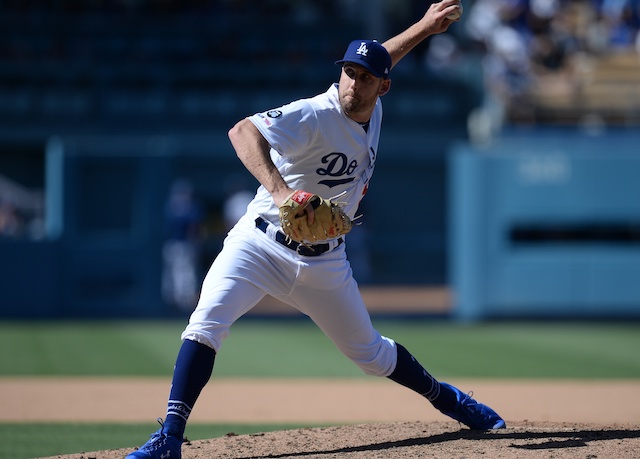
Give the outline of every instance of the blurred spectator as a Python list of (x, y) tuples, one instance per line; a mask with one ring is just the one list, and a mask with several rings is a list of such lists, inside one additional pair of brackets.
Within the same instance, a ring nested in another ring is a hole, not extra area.
[(627, 49), (634, 46), (638, 32), (639, 21), (638, 12), (638, 0), (602, 0), (601, 7), (601, 19), (604, 25), (604, 28), (607, 33), (609, 47), (613, 49)]
[(250, 190), (244, 178), (236, 175), (228, 177), (225, 183), (225, 190), (227, 197), (224, 203), (223, 212), (224, 222), (226, 231), (230, 230), (246, 212), (248, 203), (254, 198), (255, 192)]
[(640, 2), (636, 0), (477, 0), (469, 5), (464, 24), (466, 34), (475, 49), (480, 49), (483, 56), (483, 68), (486, 96), (486, 103), (470, 117), (477, 138), (488, 138), (510, 119), (535, 121), (530, 106), (530, 94), (539, 91), (551, 96), (556, 93), (569, 96), (580, 86), (575, 80), (591, 59), (617, 51), (633, 51), (639, 41), (640, 15)]
[(166, 238), (163, 248), (163, 254), (164, 266), (162, 280), (162, 291), (163, 297), (167, 303), (183, 311), (188, 312), (192, 311), (196, 304), (199, 289), (198, 258), (202, 234), (203, 211), (195, 199), (192, 185), (188, 180), (180, 179), (173, 182), (165, 208)]

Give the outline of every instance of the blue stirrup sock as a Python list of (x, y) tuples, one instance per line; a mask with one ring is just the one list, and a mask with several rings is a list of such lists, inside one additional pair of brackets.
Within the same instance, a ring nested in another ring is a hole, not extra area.
[(164, 422), (163, 431), (179, 437), (183, 436), (189, 416), (194, 405), (202, 390), (209, 380), (212, 374), (216, 353), (212, 348), (191, 340), (184, 340), (177, 357), (173, 375), (173, 379), (168, 402), (166, 417)]
[(444, 412), (449, 412), (454, 410), (457, 402), (457, 397), (454, 391), (442, 385), (425, 370), (422, 366), (403, 346), (396, 342), (397, 352), (398, 356), (396, 368), (388, 378), (418, 393), (428, 399), (433, 405), (437, 409)]

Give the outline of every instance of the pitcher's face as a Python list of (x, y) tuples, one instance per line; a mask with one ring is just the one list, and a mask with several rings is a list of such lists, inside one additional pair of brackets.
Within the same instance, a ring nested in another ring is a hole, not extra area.
[(358, 122), (365, 122), (369, 120), (375, 106), (378, 97), (387, 93), (390, 87), (390, 80), (376, 77), (372, 74), (364, 67), (357, 64), (349, 63), (343, 65), (339, 83), (339, 98), (342, 109), (348, 117)]

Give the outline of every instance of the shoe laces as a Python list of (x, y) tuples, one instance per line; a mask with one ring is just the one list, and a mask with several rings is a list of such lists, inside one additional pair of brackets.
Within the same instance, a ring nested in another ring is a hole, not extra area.
[(465, 396), (463, 400), (460, 401), (466, 405), (469, 404), (473, 404), (476, 405), (477, 403), (473, 397), (473, 391), (469, 391)]
[(471, 391), (466, 394), (465, 398), (461, 400), (460, 405), (467, 411), (474, 415), (478, 415), (484, 418), (488, 417), (483, 412), (481, 405), (473, 398), (473, 392)]
[(164, 446), (167, 442), (168, 434), (163, 432), (164, 427), (164, 423), (162, 419), (158, 417), (157, 422), (160, 424), (161, 428), (150, 436), (150, 440), (144, 445), (142, 449), (150, 452), (155, 451)]
[(467, 393), (465, 397), (461, 402), (465, 407), (469, 408), (473, 408), (474, 411), (478, 408), (479, 404), (473, 397), (473, 391), (471, 391)]

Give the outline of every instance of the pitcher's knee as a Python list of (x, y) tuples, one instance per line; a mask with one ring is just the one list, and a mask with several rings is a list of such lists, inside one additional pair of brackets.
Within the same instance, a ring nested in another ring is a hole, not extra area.
[(384, 377), (388, 376), (394, 371), (397, 361), (397, 352), (394, 341), (382, 336), (375, 346), (368, 347), (352, 355), (346, 354), (366, 375)]

